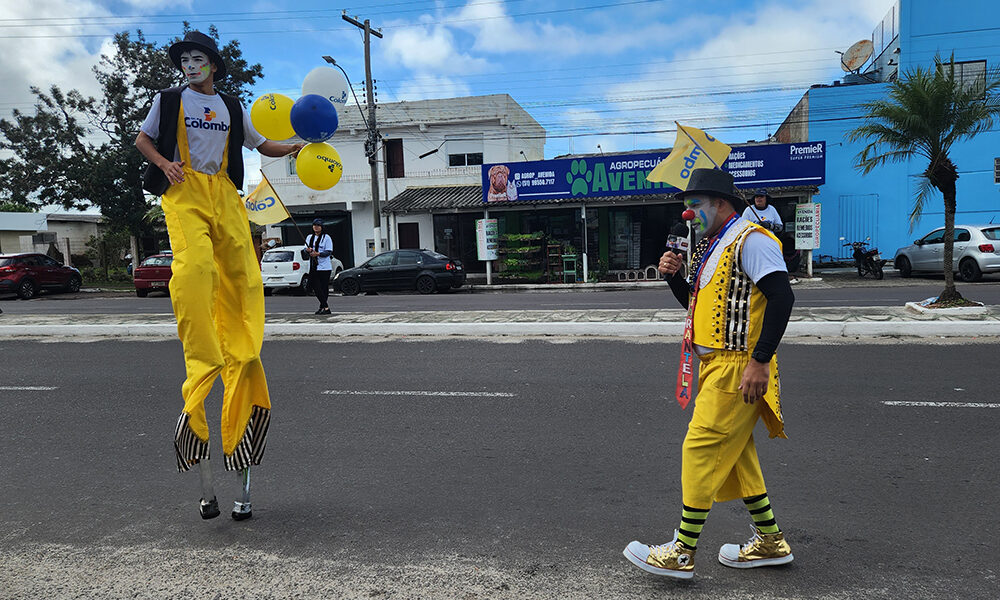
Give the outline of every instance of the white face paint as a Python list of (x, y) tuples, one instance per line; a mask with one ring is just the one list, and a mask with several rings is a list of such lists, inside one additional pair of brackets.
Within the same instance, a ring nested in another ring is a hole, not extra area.
[(189, 83), (202, 83), (212, 74), (212, 65), (208, 57), (204, 52), (197, 50), (186, 50), (180, 54), (180, 62), (181, 68), (186, 78)]
[(685, 206), (695, 212), (695, 218), (692, 222), (692, 226), (696, 242), (704, 238), (709, 229), (715, 222), (718, 212), (718, 205), (706, 196), (700, 195), (693, 195), (684, 200)]

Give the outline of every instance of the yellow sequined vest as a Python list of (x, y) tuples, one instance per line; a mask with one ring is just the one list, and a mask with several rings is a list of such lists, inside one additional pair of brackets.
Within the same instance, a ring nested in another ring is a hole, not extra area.
[(739, 259), (743, 243), (749, 234), (756, 231), (766, 234), (780, 244), (775, 236), (763, 228), (748, 221), (741, 220), (728, 230), (711, 256), (707, 257), (693, 317), (694, 344), (708, 348), (738, 351), (752, 350), (760, 335), (766, 299), (741, 268)]
[[(739, 260), (744, 242), (749, 234), (758, 231), (767, 235), (780, 245), (780, 241), (770, 232), (756, 224), (741, 219), (728, 230), (712, 254), (707, 257), (693, 316), (693, 341), (695, 345), (719, 350), (750, 353), (760, 337), (767, 300), (743, 269)], [(763, 399), (770, 410), (762, 412), (770, 437), (786, 438), (781, 410), (780, 387), (776, 354), (770, 361), (770, 386)]]

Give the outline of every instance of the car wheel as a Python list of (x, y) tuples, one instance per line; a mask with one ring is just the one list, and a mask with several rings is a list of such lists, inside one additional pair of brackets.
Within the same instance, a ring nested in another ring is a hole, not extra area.
[(268, 287), (264, 287), (263, 290), (263, 295), (266, 296), (272, 296), (273, 292), (273, 288)]
[(436, 288), (436, 285), (433, 277), (429, 275), (421, 275), (416, 281), (416, 290), (422, 294), (430, 294), (434, 292)]
[(17, 295), (22, 299), (26, 300), (35, 297), (37, 290), (35, 283), (30, 279), (26, 278), (22, 280), (17, 289)]
[(968, 282), (974, 282), (979, 281), (982, 277), (982, 273), (976, 261), (970, 257), (962, 261), (959, 266), (959, 272), (963, 281)]
[(912, 274), (912, 267), (910, 262), (905, 256), (901, 256), (896, 259), (894, 266), (899, 273), (901, 277), (906, 278), (910, 277)]
[(298, 288), (298, 293), (302, 295), (307, 295), (311, 293), (311, 288), (309, 284), (309, 279), (308, 275), (304, 275)]
[(341, 291), (343, 295), (348, 296), (354, 296), (358, 294), (360, 290), (360, 286), (358, 281), (354, 278), (348, 278), (343, 281), (340, 284)]
[(66, 287), (65, 286), (65, 291), (71, 293), (76, 293), (80, 291), (81, 286), (82, 282), (80, 277), (75, 275), (70, 278), (68, 283)]
[(148, 293), (148, 289), (138, 289), (137, 287), (136, 292), (137, 297), (143, 298), (147, 297)]

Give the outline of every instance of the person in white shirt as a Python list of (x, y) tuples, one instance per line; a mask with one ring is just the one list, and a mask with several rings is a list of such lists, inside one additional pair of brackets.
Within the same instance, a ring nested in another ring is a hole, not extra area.
[(776, 209), (769, 203), (772, 199), (764, 189), (759, 189), (754, 192), (753, 207), (748, 206), (744, 211), (742, 215), (744, 219), (761, 225), (776, 234), (781, 233), (784, 229), (783, 223)]
[(315, 314), (320, 315), (327, 315), (331, 314), (328, 304), (329, 285), (332, 269), (331, 257), (333, 252), (333, 245), (332, 238), (323, 232), (323, 220), (317, 217), (313, 222), (312, 227), (313, 233), (307, 237), (306, 242), (311, 259), (310, 266), (309, 280), (320, 305)]
[(243, 185), (243, 146), (274, 158), (295, 153), (303, 146), (267, 140), (256, 131), (239, 99), (217, 91), (214, 83), (226, 77), (226, 66), (212, 37), (193, 30), (169, 48), (168, 55), (187, 85), (166, 89), (158, 93), (134, 143), (149, 163), (142, 186), (153, 195), (160, 196), (174, 258), (169, 288), (185, 359), (186, 379), (180, 390), (184, 405), (173, 435), (178, 471), (187, 471), (197, 464), (201, 473), (202, 497), (198, 508), (204, 520), (220, 515), (211, 476), (209, 430), (203, 402), (220, 374), (224, 385), (221, 430), (226, 471), (240, 471), (243, 486), (241, 499), (236, 501), (231, 515), (236, 521), (251, 518), (249, 466), (260, 464), (266, 445), (271, 406), (265, 374), (260, 359), (264, 328), (264, 304), (262, 280), (244, 206), (238, 191)]

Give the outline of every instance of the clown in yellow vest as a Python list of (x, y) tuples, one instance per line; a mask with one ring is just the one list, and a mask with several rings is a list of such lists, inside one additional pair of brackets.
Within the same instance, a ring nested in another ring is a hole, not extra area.
[(198, 508), (204, 520), (220, 515), (209, 464), (209, 431), (203, 403), (217, 377), (222, 376), (224, 387), (221, 430), (226, 469), (240, 472), (243, 485), (241, 500), (236, 500), (232, 516), (236, 520), (251, 518), (250, 466), (259, 464), (266, 445), (271, 405), (260, 356), (264, 325), (264, 302), (261, 276), (243, 203), (237, 190), (244, 184), (241, 145), (275, 158), (296, 152), (302, 147), (268, 141), (255, 131), (237, 98), (215, 92), (214, 83), (226, 76), (226, 67), (212, 38), (194, 30), (169, 48), (169, 57), (181, 71), (188, 85), (159, 92), (135, 142), (150, 164), (143, 181), (146, 189), (161, 198), (174, 259), (169, 289), (183, 347), (187, 376), (181, 390), (184, 406), (175, 429), (175, 452), (179, 471), (186, 471), (197, 464), (201, 473), (202, 495)]
[[(769, 231), (739, 216), (743, 203), (736, 192), (732, 176), (718, 169), (697, 169), (692, 172), (688, 189), (676, 195), (696, 214), (692, 224), (697, 239), (688, 280), (680, 275), (683, 257), (670, 251), (662, 256), (659, 267), (679, 301), (688, 309), (677, 396), (683, 408), (693, 396), (696, 404), (682, 448), (682, 519), (672, 541), (654, 547), (633, 540), (624, 551), (625, 557), (641, 569), (657, 575), (683, 579), (692, 578), (698, 539), (713, 503), (743, 499), (753, 520), (753, 536), (744, 544), (724, 544), (717, 559), (728, 567), (745, 568), (786, 564), (794, 558), (774, 518), (757, 455), (753, 433), (757, 421), (762, 418), (771, 437), (785, 438), (775, 351), (788, 322), (794, 300), (782, 256), (780, 243)], [(691, 363), (696, 356), (699, 361), (697, 395), (692, 394)]]

